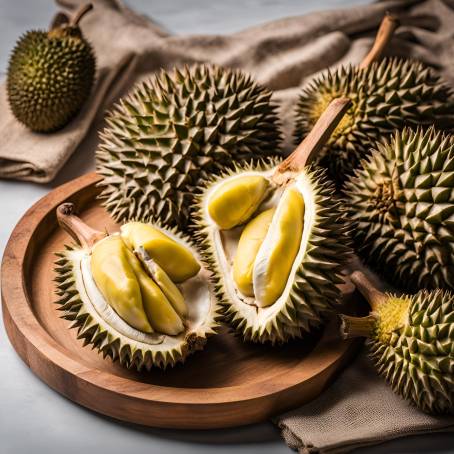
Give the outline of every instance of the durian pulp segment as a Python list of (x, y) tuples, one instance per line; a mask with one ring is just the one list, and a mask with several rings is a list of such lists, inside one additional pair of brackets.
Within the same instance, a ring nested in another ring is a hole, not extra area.
[(253, 285), (256, 304), (260, 307), (265, 307), (274, 303), (279, 297), (284, 289), (297, 254), (299, 250), (304, 226), (304, 198), (297, 187), (287, 187), (282, 196), (277, 207), (267, 234), (257, 254), (253, 271)]
[(138, 222), (131, 222), (121, 226), (121, 236), (131, 250), (137, 250), (142, 246), (147, 253), (169, 276), (172, 281), (176, 283), (180, 283), (191, 277), (195, 276), (200, 271), (200, 265), (194, 258), (190, 250), (184, 245), (183, 245), (167, 231), (165, 233), (156, 226)]
[(376, 327), (376, 337), (382, 342), (386, 344), (388, 343), (393, 332), (402, 329), (409, 321), (409, 311), (411, 300), (408, 298), (403, 297), (389, 296), (387, 302), (380, 305), (377, 310), (378, 320)]
[(260, 205), (266, 196), (270, 184), (269, 180), (260, 175), (241, 175), (234, 178), (230, 178), (221, 184), (209, 195), (207, 208), (210, 218), (223, 230), (231, 229), (248, 221)]

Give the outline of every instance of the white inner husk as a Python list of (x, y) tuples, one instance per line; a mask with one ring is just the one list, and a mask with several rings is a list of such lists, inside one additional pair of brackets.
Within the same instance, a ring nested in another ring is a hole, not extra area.
[[(147, 334), (132, 327), (124, 321), (106, 301), (97, 287), (91, 272), (91, 255), (88, 249), (76, 249), (67, 253), (73, 264), (75, 283), (86, 309), (101, 326), (108, 325), (111, 333), (127, 341), (134, 340), (139, 348), (141, 347), (150, 350), (156, 349), (158, 351), (169, 350), (183, 342), (187, 334), (192, 332), (204, 335), (206, 331), (205, 326), (209, 324), (215, 302), (209, 287), (208, 272), (203, 266), (197, 275), (187, 280), (178, 286), (184, 297), (188, 310), (188, 314), (184, 321), (186, 329), (178, 335), (172, 336), (156, 333)], [(167, 231), (162, 232), (188, 247), (182, 240)], [(196, 257), (200, 264), (200, 259)]]
[[(309, 178), (302, 171), (289, 186), (294, 186), (299, 190), (303, 197), (305, 205), (304, 216), (304, 226), (299, 249), (288, 278), (287, 283), (281, 295), (272, 305), (260, 309), (255, 303), (254, 297), (245, 297), (238, 289), (233, 279), (233, 261), (241, 234), (247, 223), (231, 230), (220, 230), (208, 214), (207, 203), (205, 207), (205, 217), (209, 227), (210, 239), (215, 250), (222, 273), (221, 278), (224, 282), (224, 287), (228, 295), (229, 302), (235, 306), (243, 316), (249, 321), (250, 325), (263, 326), (264, 322), (278, 313), (287, 300), (295, 278), (295, 274), (301, 263), (303, 262), (315, 217), (315, 207), (313, 190)], [(282, 193), (283, 188), (277, 188), (272, 195), (263, 202), (253, 217), (266, 210), (276, 206)], [(274, 171), (265, 172), (249, 171), (233, 177), (260, 175), (270, 179)], [(205, 200), (208, 201), (211, 193), (217, 189), (218, 185), (214, 185), (209, 191)]]

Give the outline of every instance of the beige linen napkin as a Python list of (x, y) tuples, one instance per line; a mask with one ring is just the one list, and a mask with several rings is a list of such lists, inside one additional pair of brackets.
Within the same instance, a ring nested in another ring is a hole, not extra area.
[(278, 425), (287, 444), (302, 454), (317, 453), (335, 454), (349, 452), (357, 448), (368, 446), (408, 435), (449, 431), (454, 431), (454, 416), (432, 416), (419, 411), (393, 392), (376, 373), (369, 359), (362, 353), (354, 363), (319, 397), (303, 407), (280, 416), (274, 421)]
[[(389, 0), (361, 7), (323, 12), (277, 20), (230, 35), (192, 36), (173, 36), (163, 30), (152, 21), (135, 13), (118, 0), (94, 0), (94, 10), (82, 19), (81, 27), (86, 37), (94, 46), (98, 63), (98, 78), (91, 97), (79, 115), (65, 129), (53, 134), (34, 134), (15, 121), (8, 107), (4, 85), (0, 87), (0, 177), (45, 182), (50, 182), (89, 132), (93, 134), (100, 125), (106, 108), (121, 94), (128, 90), (134, 82), (160, 69), (193, 62), (211, 62), (248, 71), (259, 81), (275, 91), (275, 98), (281, 105), (281, 116), (284, 124), (285, 150), (291, 150), (294, 106), (301, 86), (308, 78), (328, 67), (334, 67), (340, 64), (359, 62), (369, 49), (378, 25), (386, 9), (401, 14), (403, 24), (389, 48), (389, 53), (415, 57), (437, 66), (448, 77), (454, 78), (454, 50), (452, 44), (454, 29), (454, 0)], [(87, 0), (58, 0), (70, 12)], [(93, 161), (93, 149), (89, 155)]]

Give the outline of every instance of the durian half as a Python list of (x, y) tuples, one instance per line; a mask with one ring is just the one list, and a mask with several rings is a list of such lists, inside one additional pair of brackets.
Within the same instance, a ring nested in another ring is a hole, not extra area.
[(370, 356), (378, 371), (392, 387), (393, 391), (413, 403), (422, 410), (429, 413), (454, 413), (454, 293), (444, 290), (422, 290), (413, 295), (399, 295), (381, 292), (375, 285), (371, 278), (361, 271), (355, 271), (351, 276), (352, 281), (366, 298), (371, 306), (373, 312), (367, 317), (340, 316), (343, 320), (341, 331), (345, 338), (358, 337), (366, 337)]
[(213, 269), (216, 290), (225, 307), (226, 319), (247, 341), (281, 343), (302, 335), (322, 323), (324, 316), (333, 310), (340, 298), (341, 270), (350, 253), (348, 234), (339, 203), (334, 194), (335, 189), (327, 180), (324, 171), (305, 166), (335, 126), (348, 106), (348, 99), (339, 99), (332, 103), (313, 132), (291, 157), (277, 166), (274, 160), (255, 165), (245, 165), (208, 181), (198, 200), (197, 229), (202, 251)]
[(63, 311), (63, 317), (73, 322), (71, 327), (78, 329), (78, 338), (98, 349), (103, 356), (120, 362), (124, 367), (149, 370), (154, 366), (165, 368), (184, 361), (190, 353), (203, 348), (208, 337), (216, 332), (220, 309), (210, 283), (210, 275), (193, 245), (177, 232), (154, 225), (135, 222), (123, 225), (120, 232), (110, 235), (93, 230), (72, 214), (74, 208), (72, 204), (63, 204), (56, 210), (60, 225), (76, 239), (78, 245), (69, 247), (59, 255), (56, 264), (56, 278), (59, 310)]

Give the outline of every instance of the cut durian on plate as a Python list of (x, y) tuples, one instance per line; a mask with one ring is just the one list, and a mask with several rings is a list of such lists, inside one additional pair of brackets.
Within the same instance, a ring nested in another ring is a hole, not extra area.
[[(204, 347), (207, 337), (215, 333), (218, 326), (220, 307), (214, 294), (208, 271), (195, 247), (185, 238), (174, 230), (152, 225), (136, 223), (122, 226), (121, 232), (110, 235), (91, 229), (73, 214), (73, 204), (63, 204), (56, 210), (59, 223), (78, 243), (59, 253), (56, 263), (56, 277), (59, 309), (63, 311), (63, 317), (73, 322), (71, 326), (78, 329), (78, 338), (98, 349), (100, 353), (120, 362), (124, 367), (149, 370), (154, 366), (164, 368), (184, 361), (189, 354)], [(157, 257), (162, 259), (161, 246), (167, 251), (170, 246), (174, 252), (158, 263)], [(176, 273), (180, 279), (176, 282), (172, 273)]]
[(334, 187), (327, 179), (323, 170), (306, 167), (339, 121), (349, 104), (349, 99), (338, 99), (331, 104), (309, 136), (288, 159), (278, 165), (275, 161), (265, 161), (257, 165), (245, 165), (208, 181), (198, 200), (197, 230), (202, 252), (213, 269), (216, 290), (224, 306), (227, 320), (247, 341), (281, 343), (301, 336), (322, 324), (325, 316), (335, 308), (342, 295), (337, 285), (342, 282), (341, 271), (350, 254), (348, 230)]

